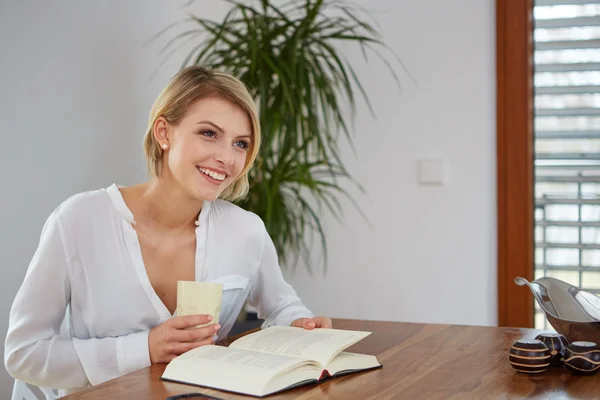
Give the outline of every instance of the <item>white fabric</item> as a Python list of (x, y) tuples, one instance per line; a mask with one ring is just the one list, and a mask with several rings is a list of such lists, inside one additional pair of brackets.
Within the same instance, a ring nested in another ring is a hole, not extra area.
[[(107, 188), (78, 194), (66, 200), (49, 216), (42, 231), (39, 246), (33, 257), (10, 311), (9, 326), (5, 344), (5, 367), (14, 378), (40, 387), (60, 389), (61, 395), (75, 389), (98, 384), (150, 365), (148, 346), (148, 331), (172, 316), (153, 289), (146, 273), (136, 232), (131, 225), (134, 220), (116, 184)], [(196, 233), (196, 252), (195, 267), (196, 281), (223, 282), (222, 306), (219, 321), (222, 326), (218, 338), (226, 337), (246, 300), (258, 311), (258, 317), (265, 320), (263, 326), (288, 325), (297, 318), (313, 316), (282, 276), (274, 246), (260, 218), (226, 201), (218, 200), (203, 204)]]

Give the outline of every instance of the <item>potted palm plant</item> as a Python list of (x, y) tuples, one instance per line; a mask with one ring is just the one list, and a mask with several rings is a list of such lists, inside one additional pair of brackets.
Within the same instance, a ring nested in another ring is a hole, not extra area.
[(323, 252), (322, 263), (325, 273), (327, 265), (327, 247), (325, 233), (320, 218), (324, 210), (339, 218), (343, 217), (340, 197), (352, 198), (344, 188), (345, 180), (363, 189), (350, 174), (340, 159), (339, 148), (340, 134), (352, 144), (351, 123), (355, 114), (357, 93), (363, 96), (370, 108), (369, 100), (354, 69), (339, 49), (340, 44), (354, 44), (360, 46), (365, 56), (370, 52), (380, 57), (386, 63), (392, 76), (398, 81), (392, 65), (378, 52), (378, 48), (391, 52), (372, 23), (360, 17), (368, 11), (357, 6), (338, 0), (294, 0), (278, 6), (271, 0), (223, 0), (231, 5), (221, 22), (190, 15), (194, 28), (178, 34), (171, 39), (165, 50), (183, 40), (190, 39), (199, 41), (182, 63), (182, 67), (197, 64), (226, 71), (240, 78), (249, 88), (257, 100), (264, 140), (257, 163), (250, 176), (250, 195), (238, 205), (257, 214), (263, 219), (276, 247), (282, 266), (294, 267), (301, 258), (309, 272), (313, 271), (309, 242), (316, 236)]

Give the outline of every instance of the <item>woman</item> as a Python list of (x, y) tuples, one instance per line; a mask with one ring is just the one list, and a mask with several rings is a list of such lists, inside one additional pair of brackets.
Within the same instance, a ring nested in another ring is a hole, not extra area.
[[(272, 325), (292, 325), (309, 329), (332, 327), (330, 318), (313, 316), (282, 277), (274, 246), (260, 218), (228, 202), (244, 197), (248, 190), (248, 173), (259, 151), (261, 131), (252, 97), (240, 81), (228, 74), (192, 66), (179, 72), (158, 97), (152, 109), (144, 144), (151, 180), (129, 187), (113, 186), (72, 196), (54, 210), (44, 225), (39, 245), (12, 306), (5, 349), (5, 365), (10, 374), (17, 379), (42, 387), (61, 389), (63, 393), (109, 380), (155, 363), (166, 363), (179, 354), (226, 337), (246, 300), (256, 307), (265, 327)], [(197, 329), (186, 329), (212, 320), (208, 315), (175, 316), (177, 280), (192, 280), (223, 283), (220, 323)]]

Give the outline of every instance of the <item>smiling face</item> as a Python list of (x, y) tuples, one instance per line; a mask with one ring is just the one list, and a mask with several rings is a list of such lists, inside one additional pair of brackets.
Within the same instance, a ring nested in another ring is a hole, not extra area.
[(218, 198), (221, 193), (239, 177), (243, 170), (251, 147), (252, 127), (249, 117), (242, 108), (226, 100), (214, 96), (196, 100), (189, 108), (180, 122), (176, 124), (170, 124), (163, 116), (156, 121), (154, 132), (159, 145), (164, 149), (162, 177), (176, 182), (181, 189), (195, 199), (212, 201)]

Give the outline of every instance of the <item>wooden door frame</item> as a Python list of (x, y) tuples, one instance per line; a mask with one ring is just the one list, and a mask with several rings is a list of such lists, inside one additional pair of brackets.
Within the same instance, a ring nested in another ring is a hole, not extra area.
[(533, 131), (533, 0), (496, 0), (497, 68), (497, 180), (498, 266), (498, 326), (533, 327), (533, 297), (528, 288), (518, 286), (513, 282), (516, 275), (532, 280), (534, 267), (534, 195), (533, 162), (534, 158)]

